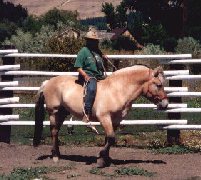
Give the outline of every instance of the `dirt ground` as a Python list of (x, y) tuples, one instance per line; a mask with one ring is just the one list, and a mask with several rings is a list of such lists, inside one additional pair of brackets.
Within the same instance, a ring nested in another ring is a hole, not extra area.
[(153, 177), (135, 176), (130, 176), (110, 177), (101, 175), (93, 174), (89, 172), (93, 167), (96, 167), (96, 159), (97, 155), (101, 148), (102, 147), (71, 147), (61, 146), (60, 149), (62, 155), (61, 159), (58, 163), (54, 163), (50, 157), (51, 146), (43, 145), (36, 148), (26, 145), (9, 144), (0, 143), (0, 174), (9, 174), (14, 168), (21, 167), (27, 167), (25, 168), (44, 166), (48, 167), (53, 166), (64, 166), (68, 165), (73, 167), (72, 169), (63, 171), (58, 173), (53, 172), (47, 175), (52, 179), (60, 179), (58, 180), (66, 179), (70, 177), (73, 179), (97, 179), (95, 180), (104, 179), (140, 179), (177, 180), (201, 180), (201, 156), (199, 153), (195, 154), (175, 155), (170, 155), (154, 154), (147, 150), (138, 149), (130, 148), (111, 148), (110, 155), (112, 159), (112, 163), (110, 167), (107, 167), (100, 170), (106, 173), (110, 174), (120, 167), (137, 167), (142, 168), (148, 171), (157, 173)]

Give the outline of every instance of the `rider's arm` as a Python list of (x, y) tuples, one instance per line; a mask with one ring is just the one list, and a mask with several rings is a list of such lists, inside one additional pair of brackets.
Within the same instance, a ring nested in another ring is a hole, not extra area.
[(82, 68), (78, 68), (77, 70), (82, 76), (85, 80), (86, 81), (88, 81), (90, 78)]

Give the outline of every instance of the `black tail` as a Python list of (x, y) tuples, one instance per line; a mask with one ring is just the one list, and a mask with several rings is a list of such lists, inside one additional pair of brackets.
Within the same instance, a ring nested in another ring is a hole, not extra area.
[(45, 117), (44, 99), (44, 97), (43, 92), (41, 92), (40, 91), (39, 96), (35, 105), (35, 128), (34, 132), (33, 145), (35, 147), (39, 145), (40, 143), (41, 138), (43, 129), (43, 121)]

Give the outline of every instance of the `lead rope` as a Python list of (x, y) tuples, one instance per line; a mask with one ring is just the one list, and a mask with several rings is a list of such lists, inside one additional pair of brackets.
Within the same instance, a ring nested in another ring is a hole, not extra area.
[(103, 55), (103, 56), (110, 64), (115, 70), (116, 72), (117, 68), (109, 59), (106, 55)]
[(83, 107), (82, 105), (84, 116), (87, 117), (87, 121), (89, 122), (89, 119), (85, 111), (85, 107), (84, 109), (85, 105), (85, 98), (87, 94), (87, 85), (89, 81), (90, 80), (84, 82), (83, 91)]

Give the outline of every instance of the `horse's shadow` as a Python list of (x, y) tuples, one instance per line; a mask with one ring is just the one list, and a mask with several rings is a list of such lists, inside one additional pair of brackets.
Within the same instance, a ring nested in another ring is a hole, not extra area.
[[(67, 160), (77, 162), (83, 162), (88, 165), (95, 163), (97, 163), (97, 157), (95, 156), (90, 156), (74, 155), (61, 155), (60, 158), (62, 160)], [(144, 163), (149, 164), (147, 163), (156, 164), (165, 164), (167, 163), (161, 160), (135, 160), (137, 159), (133, 160), (123, 160), (115, 159), (111, 159), (111, 163), (115, 165), (119, 165), (132, 164), (137, 164)], [(39, 157), (38, 156), (37, 160), (42, 160), (52, 158), (52, 156), (50, 155), (44, 155)]]

